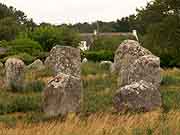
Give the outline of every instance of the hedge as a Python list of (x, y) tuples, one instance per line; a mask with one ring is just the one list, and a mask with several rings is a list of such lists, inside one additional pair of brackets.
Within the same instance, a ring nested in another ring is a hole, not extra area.
[(86, 58), (91, 61), (97, 62), (104, 61), (113, 61), (114, 59), (114, 53), (110, 51), (88, 51), (83, 53), (82, 54), (82, 58)]

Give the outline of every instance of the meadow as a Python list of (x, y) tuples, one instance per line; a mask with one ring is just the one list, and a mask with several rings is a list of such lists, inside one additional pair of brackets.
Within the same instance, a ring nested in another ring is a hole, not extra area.
[(0, 135), (38, 135), (109, 135), (176, 135), (180, 134), (180, 69), (175, 68), (171, 69), (162, 69), (162, 81), (160, 90), (162, 95), (163, 104), (162, 107), (151, 112), (126, 112), (118, 113), (113, 107), (112, 102), (112, 98), (117, 88), (117, 76), (110, 73), (108, 66), (101, 66), (99, 63), (90, 62), (82, 64), (82, 79), (84, 90), (84, 99), (83, 108), (80, 114), (67, 114), (69, 116), (50, 119), (44, 117), (41, 108), (42, 97), (41, 97), (43, 89), (53, 74), (48, 69), (40, 70), (31, 69), (26, 71), (26, 85), (24, 90), (15, 89), (12, 91), (5, 90), (3, 78), (5, 74), (3, 69), (1, 69), (0, 76), (0, 87), (1, 85), (0, 94)]

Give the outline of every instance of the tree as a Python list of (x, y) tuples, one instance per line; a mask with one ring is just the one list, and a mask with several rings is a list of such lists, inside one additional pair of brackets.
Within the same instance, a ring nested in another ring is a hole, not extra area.
[(180, 39), (180, 13), (179, 15), (180, 7), (180, 1), (176, 0), (155, 0), (155, 1), (148, 4), (145, 8), (138, 10), (138, 13), (135, 19), (139, 31), (143, 36), (142, 41), (143, 45), (161, 58), (161, 65), (164, 66), (180, 66), (180, 43), (179, 45)]
[(24, 12), (23, 12), (12, 7), (8, 7), (5, 5), (0, 3), (0, 40), (11, 40), (15, 39), (15, 37), (20, 33), (18, 32), (25, 31), (32, 31), (35, 25), (35, 24), (32, 19), (28, 19)]
[(77, 47), (79, 44), (79, 38), (78, 33), (77, 33), (73, 30), (69, 28), (65, 27), (46, 26), (42, 25), (44, 26), (37, 27), (33, 32), (29, 33), (29, 37), (34, 40), (40, 43), (44, 51), (50, 51), (54, 45), (55, 46), (57, 44), (66, 46), (70, 46)]
[(20, 30), (19, 24), (18, 24), (14, 18), (10, 17), (6, 17), (6, 18), (0, 20), (0, 40), (11, 40), (15, 39), (15, 38), (17, 34)]

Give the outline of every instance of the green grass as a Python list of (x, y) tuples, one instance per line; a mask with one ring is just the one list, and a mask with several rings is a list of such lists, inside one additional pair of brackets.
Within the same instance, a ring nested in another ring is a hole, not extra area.
[(99, 63), (89, 62), (87, 63), (83, 63), (82, 65), (82, 69), (81, 67), (82, 71), (82, 75), (85, 76), (90, 75), (94, 75), (98, 74), (101, 75), (106, 73), (110, 73), (109, 72), (107, 69), (107, 67), (102, 67)]
[(163, 85), (176, 85), (180, 84), (180, 76), (166, 75), (164, 75), (161, 83)]
[[(110, 73), (108, 68), (102, 66), (98, 63), (89, 62), (82, 64), (82, 79), (84, 90), (84, 99), (83, 110), (82, 114), (93, 114), (99, 112), (106, 112), (111, 113), (113, 112), (112, 107), (112, 98), (114, 94), (117, 89), (117, 76)], [(42, 97), (41, 97), (44, 86), (41, 81), (37, 82), (32, 80), (40, 79), (44, 75), (29, 71), (26, 78), (26, 81), (29, 81), (29, 85), (23, 93), (15, 93), (8, 91), (4, 90), (0, 90), (0, 121), (10, 123), (11, 119), (13, 121), (21, 120), (21, 118), (13, 116), (11, 118), (11, 114), (18, 112), (27, 114), (23, 118), (24, 122), (25, 121), (31, 122), (43, 120), (43, 116), (41, 110), (41, 105)], [(168, 70), (168, 74), (163, 72), (163, 80), (162, 85), (160, 90), (162, 95), (162, 100), (163, 104), (162, 109), (165, 114), (172, 111), (176, 111), (180, 112), (180, 87), (179, 70), (171, 72), (171, 70)], [(147, 129), (147, 134), (151, 134), (151, 129)], [(134, 134), (139, 133), (138, 129), (135, 129)]]
[(172, 91), (164, 90), (166, 91), (161, 90), (162, 97), (163, 103), (163, 107), (162, 107), (165, 112), (170, 112), (168, 111), (176, 110), (180, 111), (180, 88), (179, 91), (175, 91), (171, 90)]
[(28, 93), (30, 94), (23, 94), (7, 92), (0, 92), (0, 115), (5, 114), (16, 112), (24, 112), (35, 111), (39, 111), (40, 109), (41, 99), (41, 95), (40, 93), (32, 94)]

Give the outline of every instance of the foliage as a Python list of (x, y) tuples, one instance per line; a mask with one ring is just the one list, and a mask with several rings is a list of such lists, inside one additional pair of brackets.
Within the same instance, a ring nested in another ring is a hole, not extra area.
[(94, 42), (93, 46), (91, 46), (90, 50), (95, 51), (112, 51), (114, 53), (121, 43), (125, 40), (130, 39), (134, 39), (133, 37), (127, 36), (112, 36), (110, 37), (98, 37)]
[(149, 3), (148, 3), (146, 7), (138, 10), (138, 14), (132, 19), (134, 23), (134, 26), (142, 36), (141, 41), (144, 46), (161, 58), (161, 66), (166, 67), (179, 67), (180, 57), (180, 53), (179, 55), (180, 49), (179, 43), (180, 41), (180, 15), (179, 17), (180, 9), (180, 2), (176, 0), (156, 0)]
[(12, 54), (25, 53), (29, 53), (27, 54), (34, 56), (39, 54), (42, 50), (41, 45), (40, 47), (40, 43), (39, 45), (38, 42), (32, 40), (27, 38), (23, 39), (16, 39), (12, 41), (4, 43), (5, 44), (0, 44), (1, 47), (6, 47), (9, 51), (8, 50), (9, 54)]
[(83, 57), (84, 57), (91, 61), (97, 62), (104, 61), (113, 61), (114, 59), (114, 53), (110, 51), (86, 51), (88, 52), (84, 52)]
[(31, 29), (32, 31), (32, 27), (36, 26), (35, 25), (32, 19), (28, 19), (25, 14), (25, 13), (12, 7), (8, 7), (5, 5), (1, 3), (0, 4), (0, 40), (11, 40), (15, 39), (17, 35), (18, 35), (20, 31), (29, 30)]
[(70, 46), (77, 47), (79, 44), (79, 39), (78, 34), (74, 31), (66, 27), (62, 27), (48, 26), (39, 26), (41, 27), (37, 27), (33, 32), (29, 33), (29, 37), (34, 40), (40, 43), (44, 51), (50, 51), (54, 45), (55, 46), (57, 44), (66, 46)]
[(178, 44), (180, 41), (180, 25), (179, 23), (180, 19), (179, 19), (175, 16), (170, 16), (166, 18), (161, 22), (150, 26), (148, 32), (144, 37), (144, 46), (148, 48), (154, 53), (159, 56), (160, 56), (161, 60), (161, 65), (164, 66), (172, 67), (175, 66), (180, 66), (179, 64), (180, 60), (180, 53), (179, 55), (180, 49), (180, 45)]
[(14, 18), (9, 17), (5, 17), (7, 18), (0, 19), (0, 40), (11, 40), (15, 39), (16, 35), (18, 34), (20, 30), (20, 26), (19, 25)]
[(29, 64), (33, 62), (36, 58), (37, 57), (41, 54), (42, 49), (40, 45), (39, 46), (38, 42), (32, 40), (27, 38), (23, 39), (17, 39), (7, 42), (5, 41), (0, 43), (0, 47), (6, 48), (7, 50), (8, 51), (4, 54), (0, 56), (1, 57), (1, 61), (4, 62), (10, 57), (14, 57), (18, 58), (22, 60), (27, 64)]
[(72, 25), (68, 25), (68, 27), (78, 30), (81, 33), (92, 33), (95, 31), (93, 30), (98, 30), (100, 32), (129, 32), (131, 31), (130, 22), (129, 24), (129, 19), (128, 17), (124, 17), (120, 19), (118, 19), (115, 21), (107, 22), (99, 21), (91, 23), (91, 24), (87, 22), (83, 23), (79, 23)]

